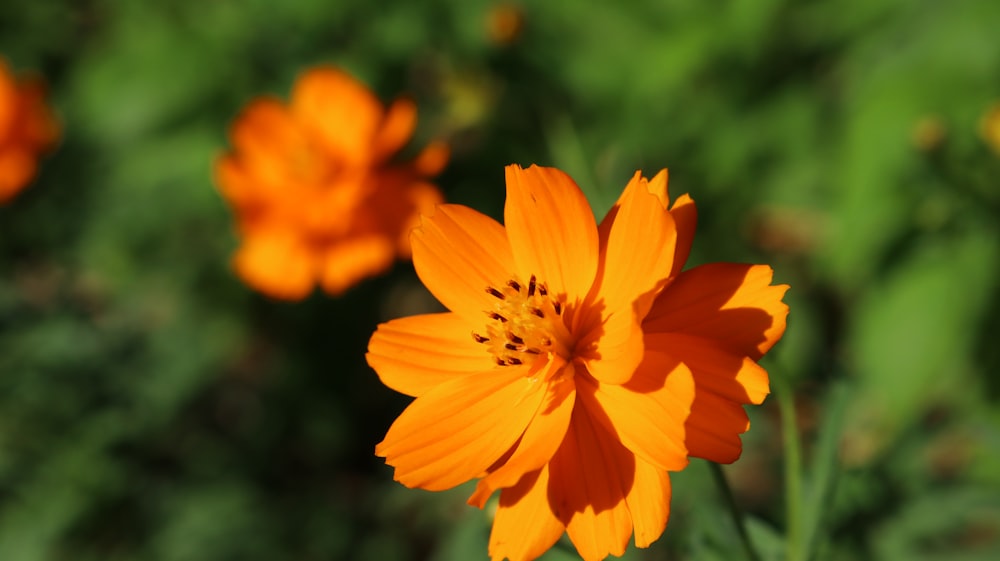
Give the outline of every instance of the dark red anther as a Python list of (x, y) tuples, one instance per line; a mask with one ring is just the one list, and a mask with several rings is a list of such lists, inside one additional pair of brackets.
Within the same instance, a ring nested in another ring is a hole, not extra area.
[(486, 292), (497, 298), (501, 299), (505, 298), (504, 294), (495, 288), (493, 287), (487, 287)]

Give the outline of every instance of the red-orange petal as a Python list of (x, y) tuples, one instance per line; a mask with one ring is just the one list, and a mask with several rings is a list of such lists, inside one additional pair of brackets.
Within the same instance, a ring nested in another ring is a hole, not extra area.
[(475, 342), (468, 324), (463, 318), (452, 313), (441, 313), (414, 316), (397, 319), (379, 325), (370, 340), (366, 357), (369, 364), (386, 386), (402, 393), (416, 397), (423, 395), (439, 385), (458, 376), (465, 376), (488, 370), (495, 364), (493, 357), (482, 344)]
[(20, 191), (32, 178), (36, 170), (36, 163), (34, 155), (21, 148), (9, 147), (5, 149), (0, 146), (0, 203), (7, 201)]
[(511, 278), (514, 267), (509, 244), (503, 227), (491, 218), (462, 205), (438, 205), (433, 216), (422, 218), (421, 226), (412, 231), (411, 238), (414, 268), (424, 285), (448, 309), (463, 316), (473, 328), (478, 328), (486, 323), (485, 311), (493, 308), (487, 287), (501, 285)]
[(637, 547), (643, 548), (647, 547), (662, 535), (668, 521), (671, 493), (670, 481), (667, 472), (636, 456), (635, 460), (636, 466), (635, 482), (626, 496), (626, 502), (634, 525), (634, 540)]
[(383, 273), (392, 266), (395, 256), (395, 241), (380, 235), (373, 235), (346, 239), (333, 244), (324, 252), (320, 275), (321, 284), (324, 290), (331, 295), (338, 296), (364, 279)]
[(607, 316), (626, 307), (635, 307), (637, 317), (641, 320), (646, 315), (656, 295), (668, 280), (673, 262), (677, 232), (673, 217), (666, 207), (667, 187), (667, 170), (663, 170), (649, 181), (637, 171), (624, 190), (616, 205), (601, 224), (601, 260), (596, 287), (599, 293), (591, 295)]
[(11, 72), (5, 60), (0, 57), (0, 142), (5, 141), (15, 121), (17, 113), (19, 92), (15, 78)]
[(769, 393), (769, 380), (767, 372), (748, 356), (733, 353), (715, 341), (684, 334), (667, 333), (647, 335), (647, 344), (655, 347), (686, 364), (692, 373), (696, 392), (709, 391), (725, 399), (741, 404), (760, 404)]
[(592, 411), (577, 407), (563, 443), (550, 464), (550, 502), (557, 517), (566, 524), (567, 532), (581, 557), (586, 561), (599, 561), (610, 555), (622, 556), (632, 532), (632, 521), (625, 499), (635, 484), (635, 457), (614, 436), (603, 428), (601, 423), (591, 418)]
[(383, 117), (383, 108), (381, 103), (365, 85), (340, 70), (328, 67), (318, 67), (306, 72), (297, 81), (292, 92), (290, 105), (291, 111), (299, 123), (312, 129), (323, 143), (329, 153), (350, 165), (365, 165), (372, 160), (372, 145)]
[(525, 474), (538, 469), (549, 462), (561, 443), (567, 429), (576, 400), (576, 393), (573, 378), (573, 364), (568, 364), (564, 368), (568, 369), (547, 383), (546, 397), (539, 412), (532, 420), (510, 457), (499, 467), (480, 480), (474, 493), (468, 503), (482, 508), (490, 495), (497, 489), (513, 486)]
[(414, 400), (391, 426), (385, 438), (376, 448), (376, 454), (386, 458), (386, 463), (395, 467), (395, 479), (408, 487), (418, 487), (430, 490), (442, 490), (454, 487), (481, 475), (514, 445), (538, 410), (545, 395), (545, 387), (525, 377), (523, 368), (496, 367), (489, 371), (454, 378), (435, 387)]
[(658, 297), (643, 324), (643, 328), (647, 333), (660, 332), (684, 333), (716, 341), (732, 352), (759, 359), (784, 333), (788, 308), (781, 300), (788, 285), (771, 285), (772, 271), (769, 266), (728, 263), (712, 263), (693, 268), (680, 274)]
[(677, 240), (674, 255), (674, 260), (671, 272), (671, 278), (680, 273), (690, 254), (691, 248), (693, 243), (697, 220), (697, 212), (695, 204), (688, 194), (684, 194), (676, 200), (670, 210), (677, 228)]
[(623, 384), (629, 380), (643, 359), (644, 348), (642, 327), (636, 317), (635, 309), (625, 308), (605, 318), (603, 323), (593, 327), (577, 344), (577, 353), (580, 359), (586, 366), (587, 371), (596, 379), (606, 384)]
[(498, 509), (495, 516), (489, 542), (489, 555), (493, 561), (508, 559), (512, 561), (531, 561), (542, 555), (558, 541), (566, 527), (554, 514), (549, 503), (549, 470), (547, 465), (537, 471), (526, 475), (515, 485), (501, 491)]
[(299, 300), (309, 295), (316, 281), (316, 256), (292, 234), (276, 229), (247, 233), (233, 258), (233, 266), (236, 272), (248, 285), (274, 298), (290, 300)]
[(565, 294), (570, 305), (584, 298), (589, 291), (596, 274), (599, 248), (596, 224), (589, 204), (577, 184), (561, 170), (533, 165), (526, 170), (517, 165), (506, 166), (507, 193), (504, 220), (519, 275), (525, 279), (535, 274), (539, 281), (545, 283), (553, 294)]
[(742, 450), (740, 435), (748, 430), (750, 425), (746, 412), (741, 405), (723, 398), (709, 391), (696, 391), (689, 418), (686, 423), (686, 445), (691, 456), (707, 459), (719, 463), (731, 463), (739, 458)]
[(685, 446), (685, 426), (695, 394), (695, 386), (690, 370), (677, 359), (658, 350), (647, 350), (644, 359), (629, 382), (623, 385), (604, 384), (583, 377), (578, 383), (578, 398), (594, 418), (603, 422), (607, 430), (617, 434), (624, 446), (640, 457), (664, 470), (676, 471), (686, 467), (688, 451)]

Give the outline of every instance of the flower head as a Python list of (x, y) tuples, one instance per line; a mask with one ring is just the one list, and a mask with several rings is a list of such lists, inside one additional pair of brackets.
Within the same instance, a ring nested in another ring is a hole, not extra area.
[(53, 146), (59, 135), (59, 128), (54, 116), (45, 102), (45, 91), (41, 81), (29, 79), (16, 80), (4, 60), (0, 59), (0, 204), (7, 202), (29, 183), (35, 174), (39, 155)]
[(417, 120), (414, 103), (399, 98), (386, 109), (366, 86), (338, 69), (322, 67), (308, 71), (296, 82), (288, 105), (270, 97), (253, 100), (234, 124), (231, 131), (232, 151), (217, 162), (216, 175), (220, 190), (235, 211), (242, 240), (234, 259), (234, 269), (247, 284), (275, 298), (298, 299), (307, 296), (317, 282), (329, 293), (338, 295), (364, 278), (387, 270), (396, 257), (409, 257), (408, 231), (418, 223), (419, 212), (428, 210), (442, 200), (438, 189), (425, 180), (440, 171), (448, 157), (445, 146), (432, 143), (409, 164), (389, 161), (411, 137)]
[(649, 181), (637, 172), (605, 219), (598, 226), (583, 195), (571, 178), (554, 168), (508, 166), (505, 226), (467, 207), (443, 204), (412, 233), (415, 268), (423, 283), (451, 312), (396, 319), (380, 326), (369, 343), (368, 361), (387, 386), (416, 398), (397, 419), (375, 451), (395, 468), (395, 478), (407, 486), (439, 491), (478, 478), (470, 503), (482, 507), (494, 491), (501, 490), (489, 547), (493, 559), (529, 560), (538, 557), (566, 532), (583, 558), (589, 561), (622, 554), (632, 534), (638, 547), (648, 546), (666, 527), (671, 486), (666, 472), (685, 468), (690, 454), (731, 462), (739, 452), (739, 435), (748, 428), (740, 403), (760, 402), (767, 392), (767, 374), (754, 362), (782, 335), (787, 309), (780, 301), (786, 287), (770, 287), (770, 268), (733, 265), (707, 266), (680, 272), (689, 251), (695, 223), (694, 204), (686, 195), (668, 207), (666, 169)]

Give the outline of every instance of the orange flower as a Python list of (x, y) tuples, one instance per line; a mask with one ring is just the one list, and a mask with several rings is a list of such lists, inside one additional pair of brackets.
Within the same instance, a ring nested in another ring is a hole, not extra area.
[(40, 81), (28, 79), (18, 82), (11, 73), (5, 61), (0, 58), (0, 205), (11, 199), (35, 176), (38, 156), (55, 144), (59, 134), (59, 129), (54, 117), (45, 103), (45, 90)]
[(768, 390), (767, 374), (754, 362), (783, 334), (787, 309), (780, 301), (786, 286), (771, 286), (768, 266), (708, 265), (680, 273), (691, 246), (695, 222), (694, 203), (685, 195), (668, 208), (666, 170), (647, 180), (637, 172), (599, 227), (574, 180), (555, 168), (508, 166), (505, 226), (464, 206), (442, 205), (412, 233), (415, 269), (426, 286), (451, 312), (396, 319), (380, 326), (371, 339), (367, 360), (387, 386), (416, 398), (397, 419), (375, 451), (395, 468), (395, 478), (406, 486), (440, 491), (479, 478), (469, 503), (482, 507), (494, 491), (501, 490), (490, 542), (492, 559), (531, 560), (545, 552), (565, 531), (586, 561), (622, 554), (633, 531), (636, 545), (644, 548), (660, 536), (668, 519), (670, 488), (667, 471), (683, 469), (690, 454), (731, 462), (739, 453), (739, 435), (748, 428), (740, 403), (760, 402)]
[(408, 231), (418, 223), (419, 211), (428, 211), (442, 199), (439, 190), (425, 179), (439, 172), (448, 159), (448, 150), (441, 144), (431, 144), (410, 163), (393, 163), (389, 161), (410, 138), (416, 124), (416, 107), (411, 101), (399, 99), (386, 109), (367, 87), (338, 69), (323, 67), (308, 71), (296, 82), (288, 106), (271, 97), (254, 100), (231, 128), (233, 152), (222, 157), (216, 164), (216, 178), (221, 192), (236, 211), (242, 242), (234, 258), (234, 269), (247, 284), (275, 298), (300, 299), (308, 295), (318, 281), (329, 294), (338, 295), (366, 277), (380, 274), (389, 268), (396, 257), (409, 257)]

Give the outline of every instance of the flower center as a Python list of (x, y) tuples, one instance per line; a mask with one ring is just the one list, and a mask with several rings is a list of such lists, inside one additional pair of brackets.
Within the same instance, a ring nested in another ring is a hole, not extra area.
[(568, 360), (571, 355), (571, 336), (563, 321), (564, 304), (549, 293), (547, 287), (532, 275), (526, 284), (514, 278), (501, 287), (488, 287), (485, 291), (496, 298), (493, 309), (486, 312), (489, 318), (486, 327), (486, 334), (473, 333), (474, 340), (487, 346), (488, 351), (493, 355), (499, 366), (514, 366), (533, 363), (540, 357), (554, 353)]

